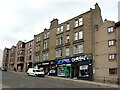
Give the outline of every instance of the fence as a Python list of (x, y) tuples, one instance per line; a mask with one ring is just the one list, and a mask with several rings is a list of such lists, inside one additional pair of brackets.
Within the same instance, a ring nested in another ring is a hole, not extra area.
[(94, 76), (94, 81), (99, 82), (107, 83), (111, 84), (115, 84), (119, 85), (120, 83), (120, 82), (117, 77), (106, 77)]

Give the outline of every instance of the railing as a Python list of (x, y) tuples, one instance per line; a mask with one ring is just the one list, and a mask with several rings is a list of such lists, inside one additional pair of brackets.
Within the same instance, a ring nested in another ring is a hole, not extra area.
[(119, 85), (120, 83), (120, 82), (117, 77), (104, 77), (98, 76), (94, 76), (94, 81), (99, 82), (107, 83), (111, 84), (115, 84)]

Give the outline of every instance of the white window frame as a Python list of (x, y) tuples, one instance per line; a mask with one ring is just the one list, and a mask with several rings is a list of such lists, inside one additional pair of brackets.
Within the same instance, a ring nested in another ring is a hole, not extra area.
[(75, 32), (74, 35), (74, 41), (78, 40), (78, 32)]
[(112, 26), (107, 28), (107, 32), (110, 33), (114, 32), (114, 27)]
[(115, 40), (108, 40), (108, 44), (109, 48), (110, 46), (114, 46), (115, 44)]
[(83, 44), (79, 44), (78, 47), (78, 53), (83, 53)]
[(83, 17), (79, 18), (79, 26), (83, 25), (83, 18), (81, 18)]
[(60, 32), (60, 28), (58, 26), (57, 30), (57, 34), (61, 33)]
[(66, 26), (68, 27), (66, 29), (67, 31), (70, 30), (70, 24), (68, 22)]
[(109, 60), (115, 60), (116, 58), (116, 54), (109, 54), (108, 58), (109, 56)]
[(75, 27), (78, 27), (79, 26), (79, 22), (77, 18), (75, 21)]
[(79, 39), (83, 39), (83, 31), (80, 31), (79, 34)]

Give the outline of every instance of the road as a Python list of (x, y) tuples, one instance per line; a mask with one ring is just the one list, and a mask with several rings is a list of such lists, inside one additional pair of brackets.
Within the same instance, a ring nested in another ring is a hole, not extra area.
[(109, 88), (105, 86), (95, 85), (93, 85), (88, 83), (84, 84), (86, 83), (82, 83), (73, 81), (63, 80), (54, 78), (46, 77), (48, 76), (44, 77), (35, 77), (27, 76), (27, 74), (19, 73), (12, 72), (6, 71), (8, 72), (3, 72), (2, 75), (2, 82), (3, 88)]

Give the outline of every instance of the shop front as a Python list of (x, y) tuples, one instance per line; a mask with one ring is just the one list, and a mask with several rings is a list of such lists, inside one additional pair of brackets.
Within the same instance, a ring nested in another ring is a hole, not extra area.
[(49, 74), (47, 75), (52, 76), (57, 76), (57, 70), (55, 60), (51, 60), (50, 62), (49, 60)]
[(77, 57), (74, 57), (71, 59), (72, 63), (72, 68), (73, 70), (72, 75), (73, 77), (71, 78), (75, 78), (76, 76), (77, 79), (86, 80), (91, 80), (89, 81), (93, 80), (93, 71), (92, 58), (93, 60), (92, 55), (88, 54), (90, 55), (81, 55)]
[(57, 76), (62, 77), (71, 78), (72, 76), (72, 71), (71, 62), (71, 58), (64, 58), (62, 59), (58, 59), (56, 60), (57, 70)]
[(46, 76), (49, 71), (49, 61), (43, 61), (45, 62), (41, 62), (41, 64), (40, 68), (43, 68)]
[(49, 61), (45, 61), (43, 62), (38, 62), (34, 64), (34, 68), (39, 69), (43, 69), (46, 75), (48, 73), (49, 69)]

